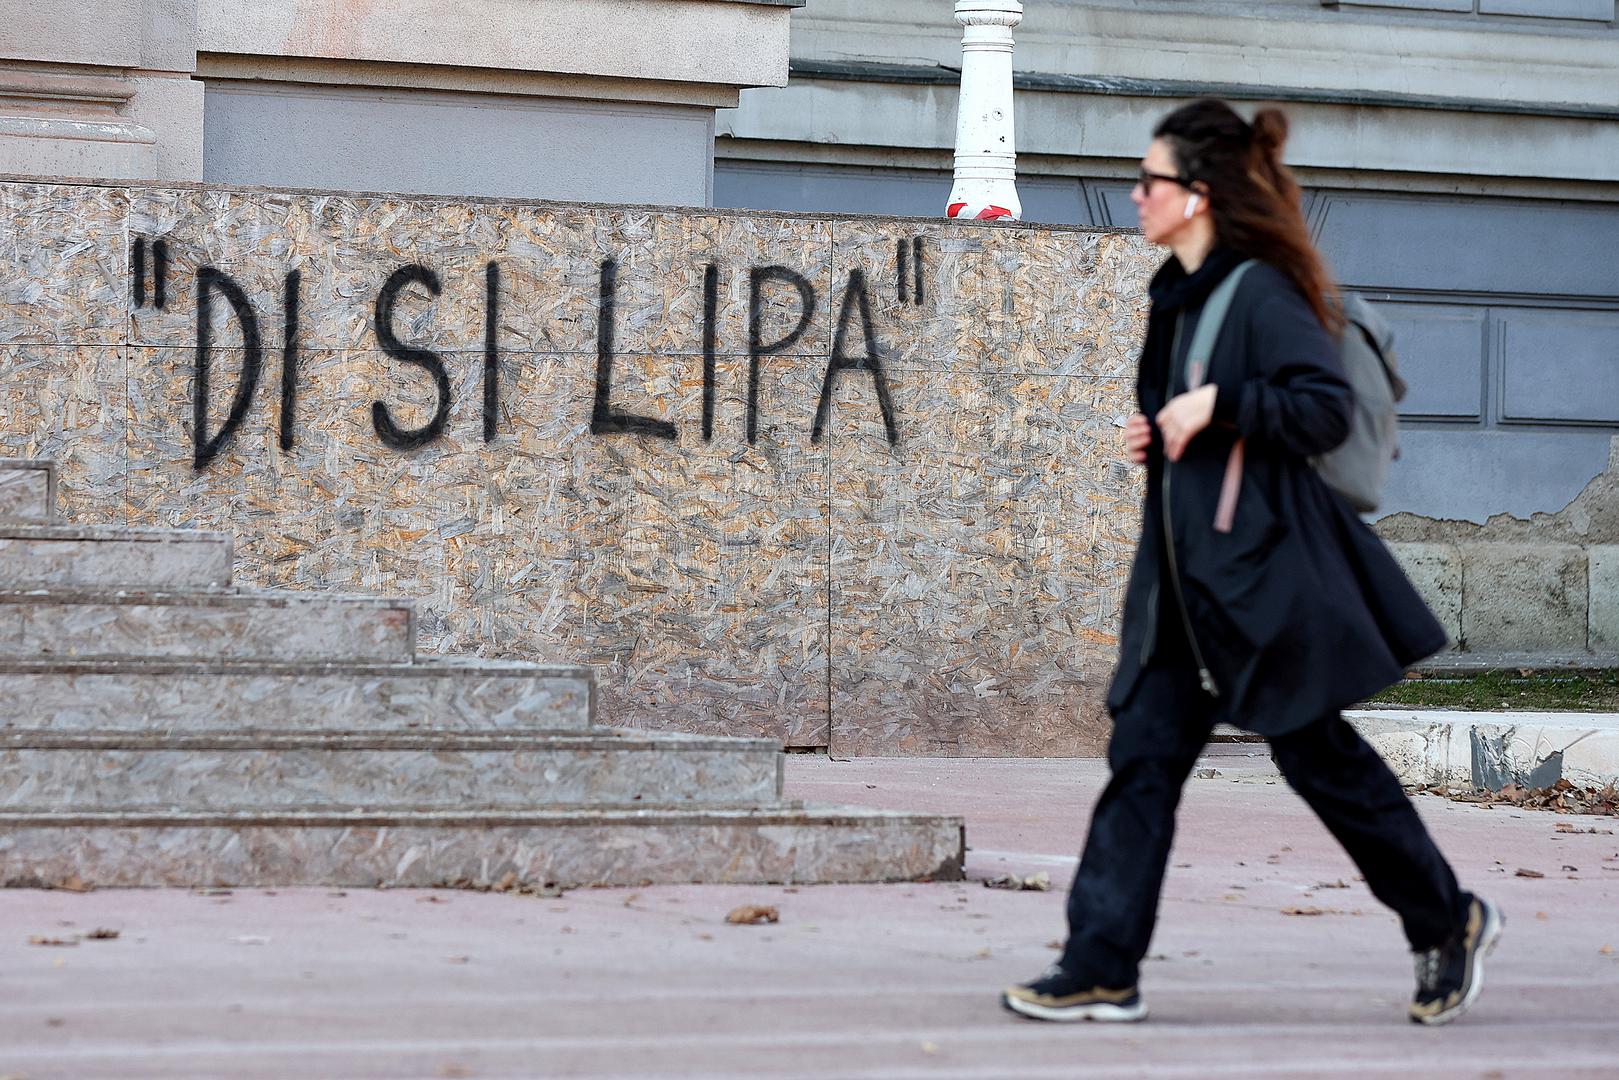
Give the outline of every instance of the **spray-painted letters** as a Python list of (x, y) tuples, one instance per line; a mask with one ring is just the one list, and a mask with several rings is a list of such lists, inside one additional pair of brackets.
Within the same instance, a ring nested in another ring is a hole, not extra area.
[[(226, 271), (205, 264), (196, 270), (196, 332), (192, 395), (193, 467), (202, 471), (228, 447), (253, 405), (265, 365), (260, 306)], [(452, 382), (445, 355), (406, 341), (394, 315), (399, 298), (411, 289), (436, 299), (445, 289), (439, 273), (430, 264), (402, 264), (378, 283), (370, 327), (378, 346), (391, 359), (426, 371), (436, 392), (432, 417), (416, 428), (401, 427), (385, 400), (371, 403), (372, 426), (380, 443), (404, 452), (428, 445), (445, 434), (452, 406)], [(756, 444), (759, 427), (761, 363), (765, 358), (789, 351), (809, 328), (822, 303), (811, 281), (788, 267), (768, 264), (739, 271), (748, 283), (746, 441)], [(882, 361), (883, 350), (865, 272), (855, 267), (837, 295), (833, 345), (811, 427), (811, 439), (818, 444), (825, 436), (833, 391), (844, 374), (860, 373), (871, 378), (888, 441), (899, 442), (899, 424)], [(616, 313), (621, 267), (612, 259), (600, 262), (596, 336), (597, 368), (589, 428), (593, 435), (632, 434), (676, 441), (682, 434), (678, 423), (613, 408)], [(286, 272), (278, 305), (283, 324), (277, 444), (285, 451), (296, 446), (299, 391), (300, 271)], [(483, 273), (484, 337), (482, 344), (482, 438), (488, 443), (498, 435), (500, 395), (499, 314), (503, 298), (500, 263), (488, 262)], [(716, 359), (720, 352), (719, 295), (727, 270), (709, 263), (703, 273), (701, 438), (712, 441), (715, 431)], [(228, 412), (217, 430), (209, 431), (210, 394), (221, 392), (214, 377), (215, 311), (223, 301), (240, 334), (242, 363)], [(136, 238), (130, 255), (134, 305), (162, 308), (171, 302), (169, 241)], [(896, 290), (900, 304), (922, 305), (924, 294), (924, 248), (922, 238), (896, 242)], [(771, 299), (796, 304), (793, 328), (775, 340), (766, 340), (765, 313)]]

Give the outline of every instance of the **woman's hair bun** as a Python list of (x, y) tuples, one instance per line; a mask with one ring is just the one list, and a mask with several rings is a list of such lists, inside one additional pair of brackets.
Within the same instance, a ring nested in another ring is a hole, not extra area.
[(1285, 113), (1273, 108), (1258, 110), (1252, 122), (1253, 142), (1255, 147), (1272, 156), (1279, 156), (1288, 136), (1289, 125)]

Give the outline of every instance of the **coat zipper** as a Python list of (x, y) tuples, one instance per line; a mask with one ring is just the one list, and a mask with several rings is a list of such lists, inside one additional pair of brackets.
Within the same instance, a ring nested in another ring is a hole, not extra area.
[[(1211, 697), (1218, 698), (1220, 692), (1200, 649), (1186, 605), (1175, 552), (1171, 507), (1171, 479), (1172, 465), (1166, 454), (1163, 460), (1161, 488), (1164, 537), (1170, 578), (1184, 630), (1198, 670), (1201, 688)], [(1179, 359), (1179, 349), (1184, 317), (1178, 317), (1172, 345), (1171, 358), (1170, 389), (1173, 395), (1174, 369)]]

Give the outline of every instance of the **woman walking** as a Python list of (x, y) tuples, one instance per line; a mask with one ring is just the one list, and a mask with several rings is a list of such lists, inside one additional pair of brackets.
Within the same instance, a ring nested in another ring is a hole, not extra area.
[[(1418, 984), (1409, 1017), (1427, 1025), (1448, 1022), (1469, 1006), (1480, 988), (1482, 958), (1498, 936), (1502, 918), (1490, 903), (1462, 891), (1391, 771), (1338, 712), (1399, 679), (1408, 665), (1443, 648), (1447, 637), (1383, 545), (1343, 499), (1325, 485), (1309, 461), (1347, 438), (1353, 401), (1334, 339), (1344, 326), (1336, 293), (1305, 229), (1298, 185), (1280, 159), (1288, 124), (1276, 110), (1261, 110), (1250, 125), (1224, 103), (1207, 99), (1179, 109), (1158, 124), (1132, 195), (1145, 236), (1173, 253), (1151, 283), (1149, 328), (1138, 366), (1138, 405), (1125, 430), (1127, 452), (1148, 470), (1142, 532), (1125, 599), (1118, 666), (1106, 701), (1115, 723), (1108, 754), (1112, 777), (1096, 805), (1068, 903), (1069, 938), (1059, 961), (1037, 980), (1004, 991), (1006, 1008), (1045, 1020), (1140, 1020), (1147, 1015), (1136, 981), (1154, 926), (1180, 792), (1215, 723), (1224, 721), (1268, 737), (1277, 767), (1353, 858), (1374, 895), (1398, 914), (1416, 959)], [(1205, 370), (1186, 362), (1200, 315), (1218, 285), (1240, 271)]]

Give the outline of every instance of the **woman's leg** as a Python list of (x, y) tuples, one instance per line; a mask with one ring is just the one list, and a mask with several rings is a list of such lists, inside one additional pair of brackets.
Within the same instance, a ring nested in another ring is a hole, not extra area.
[(1127, 706), (1116, 717), (1108, 755), (1113, 775), (1094, 808), (1083, 853), (1068, 899), (1069, 938), (1059, 963), (1065, 970), (1103, 987), (1119, 989), (1136, 986), (1139, 964), (1150, 943), (1174, 830), (1174, 818), (1184, 784), (1211, 730), (1208, 702), (1188, 667), (1149, 667)]
[(1467, 920), (1467, 901), (1449, 864), (1437, 848), (1390, 768), (1342, 716), (1334, 713), (1295, 732), (1270, 739), (1276, 763), (1289, 783), (1316, 813), (1359, 868), (1373, 894), (1400, 916), (1412, 950), (1428, 950), (1449, 940)]

